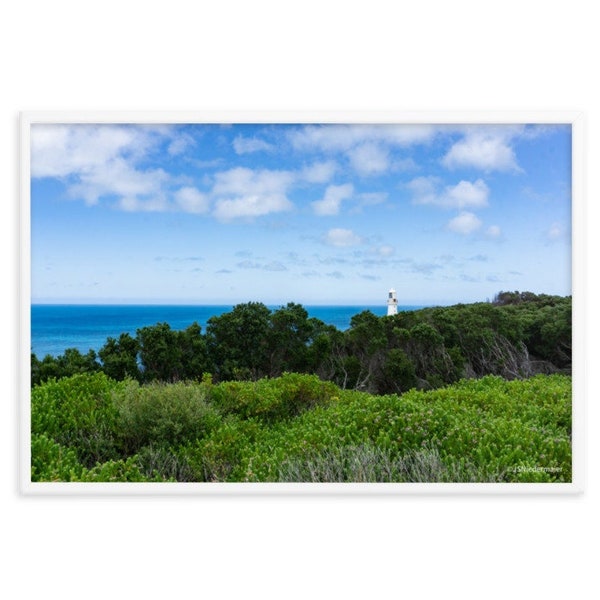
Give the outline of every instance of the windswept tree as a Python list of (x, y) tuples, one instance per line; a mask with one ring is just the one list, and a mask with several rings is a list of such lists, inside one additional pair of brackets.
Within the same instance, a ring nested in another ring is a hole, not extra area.
[(385, 357), (387, 346), (384, 321), (368, 310), (353, 316), (348, 331), (332, 335), (331, 359), (334, 366), (333, 380), (344, 389), (353, 389), (369, 391), (376, 389), (376, 381), (379, 376)]
[(208, 319), (206, 336), (209, 353), (215, 363), (215, 374), (219, 380), (247, 379), (257, 379), (268, 374), (270, 362), (269, 357), (270, 310), (264, 304), (256, 302), (250, 302), (234, 306), (233, 311)]
[(137, 330), (137, 339), (140, 349), (140, 359), (142, 367), (142, 376), (144, 381), (177, 381), (201, 378), (203, 373), (209, 370), (210, 366), (205, 339), (198, 324), (194, 323), (183, 331), (172, 330), (168, 323), (157, 323)]
[(216, 381), (249, 380), (279, 376), (285, 372), (312, 373), (324, 380), (333, 381), (343, 388), (378, 393), (404, 391), (413, 387), (437, 387), (451, 383), (463, 377), (481, 377), (492, 373), (510, 379), (526, 377), (536, 373), (570, 372), (572, 356), (571, 297), (536, 295), (529, 292), (501, 292), (495, 301), (428, 308), (381, 318), (366, 310), (353, 316), (348, 330), (340, 330), (308, 315), (307, 310), (299, 304), (289, 303), (273, 311), (262, 303), (252, 302), (236, 305), (231, 312), (209, 318), (206, 335), (196, 322), (183, 331), (172, 330), (167, 322), (139, 329), (135, 338), (125, 333), (118, 338), (109, 338), (97, 357), (93, 350), (85, 354), (71, 348), (58, 357), (47, 356), (42, 360), (31, 354), (31, 380), (33, 385), (47, 380), (101, 369), (112, 379), (134, 378), (142, 382), (159, 381), (199, 380), (205, 372), (214, 375)]
[(97, 353), (93, 350), (89, 350), (86, 354), (82, 354), (77, 348), (69, 348), (61, 355), (54, 357), (48, 354), (40, 361), (35, 354), (31, 354), (31, 377), (32, 385), (42, 383), (53, 378), (58, 379), (82, 373), (92, 373), (100, 370), (101, 366), (97, 360)]
[(117, 380), (122, 380), (129, 378), (140, 380), (141, 374), (138, 363), (138, 355), (140, 348), (139, 341), (127, 333), (121, 333), (118, 339), (111, 337), (108, 338), (106, 343), (100, 350), (98, 354), (102, 362), (102, 370), (111, 378)]
[(313, 329), (313, 325), (305, 308), (299, 304), (290, 303), (270, 314), (270, 326), (268, 338), (269, 368), (269, 376), (273, 377), (278, 376), (285, 372), (306, 372), (310, 366), (310, 358), (309, 343)]
[(147, 326), (137, 330), (137, 337), (140, 347), (140, 357), (144, 382), (157, 380), (164, 381), (177, 381), (181, 379), (182, 372), (181, 365), (182, 351), (178, 343), (176, 331), (172, 330), (168, 323), (158, 323), (153, 326)]
[(188, 380), (200, 380), (205, 372), (211, 372), (214, 368), (209, 356), (206, 338), (202, 333), (202, 327), (196, 322), (184, 330), (177, 332), (177, 336), (181, 350), (181, 378)]

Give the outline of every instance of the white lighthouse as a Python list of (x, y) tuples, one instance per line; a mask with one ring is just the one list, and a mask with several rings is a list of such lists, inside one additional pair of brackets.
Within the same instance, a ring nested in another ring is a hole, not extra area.
[(396, 292), (393, 288), (388, 292), (387, 309), (387, 316), (392, 316), (397, 314), (398, 301)]

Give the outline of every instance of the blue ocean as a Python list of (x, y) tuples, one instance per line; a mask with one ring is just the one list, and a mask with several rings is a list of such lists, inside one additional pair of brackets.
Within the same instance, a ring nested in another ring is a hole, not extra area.
[[(128, 333), (134, 336), (138, 328), (165, 322), (169, 324), (172, 329), (181, 330), (196, 322), (206, 331), (206, 325), (209, 318), (232, 310), (233, 306), (134, 305), (55, 305), (33, 304), (31, 308), (31, 350), (40, 359), (47, 355), (58, 356), (68, 348), (75, 348), (86, 354), (91, 348), (97, 352), (105, 344), (108, 337), (117, 337), (122, 333)], [(385, 305), (367, 306), (304, 306), (310, 315), (343, 331), (349, 327), (352, 316), (364, 310), (369, 310), (379, 316), (384, 316), (388, 310)], [(399, 311), (417, 309), (421, 306), (398, 306)], [(273, 310), (280, 306), (272, 306)]]

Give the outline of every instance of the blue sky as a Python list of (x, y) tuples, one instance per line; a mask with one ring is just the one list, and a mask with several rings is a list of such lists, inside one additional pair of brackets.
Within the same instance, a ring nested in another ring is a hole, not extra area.
[(500, 289), (564, 295), (571, 294), (571, 127), (557, 124), (473, 125), (362, 125), (356, 124), (156, 125), (33, 124), (31, 131), (31, 269), (33, 302), (234, 304), (253, 300), (277, 305), (292, 301), (308, 304), (384, 304), (390, 287), (396, 288), (400, 304), (446, 304), (490, 300)]

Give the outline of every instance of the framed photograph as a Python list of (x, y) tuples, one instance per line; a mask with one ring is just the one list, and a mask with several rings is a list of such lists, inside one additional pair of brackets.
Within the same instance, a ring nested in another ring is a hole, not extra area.
[(22, 113), (21, 132), (21, 489), (24, 494), (303, 494), (577, 493), (584, 482), (583, 283), (578, 266), (583, 258), (582, 114), (520, 113)]

